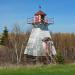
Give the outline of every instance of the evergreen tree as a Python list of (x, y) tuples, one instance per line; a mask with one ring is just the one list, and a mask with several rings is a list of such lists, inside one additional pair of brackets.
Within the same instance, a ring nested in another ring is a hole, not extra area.
[(8, 31), (7, 27), (4, 27), (4, 28), (1, 39), (0, 44), (2, 45), (6, 45), (8, 42)]

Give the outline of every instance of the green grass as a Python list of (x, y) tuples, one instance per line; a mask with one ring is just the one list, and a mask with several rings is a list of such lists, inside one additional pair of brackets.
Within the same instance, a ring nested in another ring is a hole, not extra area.
[(75, 75), (75, 65), (46, 65), (42, 66), (32, 66), (28, 67), (30, 66), (26, 67), (28, 66), (24, 67), (26, 66), (22, 67), (8, 67), (0, 68), (0, 75)]

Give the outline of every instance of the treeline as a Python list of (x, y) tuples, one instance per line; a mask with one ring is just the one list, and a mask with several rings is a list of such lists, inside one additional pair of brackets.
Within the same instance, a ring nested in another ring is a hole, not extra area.
[[(11, 33), (8, 33), (8, 29), (5, 27), (1, 36), (0, 41), (0, 65), (4, 63), (14, 63), (19, 64), (20, 63), (24, 64), (26, 61), (26, 59), (24, 55), (24, 51), (28, 41), (30, 34), (30, 32), (25, 32), (27, 33), (21, 32), (20, 27), (16, 25)], [(75, 34), (73, 33), (53, 33), (51, 34), (52, 38), (52, 39), (54, 43), (57, 53), (58, 54), (62, 55), (64, 58), (66, 62), (75, 62)]]
[(7, 63), (5, 64), (10, 63), (15, 63), (16, 64), (23, 63), (24, 59), (25, 61), (24, 56), (24, 51), (27, 44), (27, 42), (29, 38), (30, 33), (28, 32), (25, 33), (21, 31), (20, 27), (18, 26), (20, 25), (15, 25), (12, 32), (9, 33), (7, 27), (5, 27), (2, 34), (1, 33), (0, 42), (0, 65), (3, 64)]
[(55, 47), (57, 51), (57, 53), (62, 55), (66, 61), (67, 62), (74, 62), (75, 60), (75, 34), (73, 33), (53, 33), (52, 36), (52, 38), (54, 42)]

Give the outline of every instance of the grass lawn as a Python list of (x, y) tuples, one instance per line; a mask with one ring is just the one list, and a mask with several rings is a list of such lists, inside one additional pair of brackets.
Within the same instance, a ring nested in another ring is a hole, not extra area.
[(0, 70), (0, 75), (75, 75), (75, 65), (73, 64), (74, 65), (70, 64), (72, 65), (50, 65), (36, 66), (25, 66), (27, 67), (23, 66), (24, 67), (20, 66), (22, 67), (1, 67)]

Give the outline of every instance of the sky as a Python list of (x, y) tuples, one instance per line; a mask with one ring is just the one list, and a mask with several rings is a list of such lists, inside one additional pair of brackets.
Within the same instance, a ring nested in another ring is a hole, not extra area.
[(53, 25), (49, 25), (49, 30), (53, 32), (64, 32), (73, 33), (71, 32), (75, 33), (75, 0), (0, 0), (0, 31), (1, 33), (6, 25), (9, 31), (10, 32), (11, 32), (15, 24), (19, 24), (23, 31), (27, 31), (27, 30), (31, 29), (32, 25), (28, 25), (27, 22), (27, 18), (33, 17), (35, 13), (39, 10), (39, 4), (42, 8), (40, 9), (45, 12), (47, 15), (47, 17), (51, 18), (54, 17), (54, 23)]

